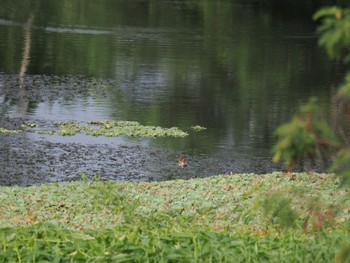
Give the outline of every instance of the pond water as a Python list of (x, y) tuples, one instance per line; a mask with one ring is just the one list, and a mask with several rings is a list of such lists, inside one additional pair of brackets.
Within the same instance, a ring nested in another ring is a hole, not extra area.
[[(169, 127), (176, 126), (191, 133), (185, 138), (140, 139), (92, 137), (82, 135), (70, 137), (48, 136), (27, 133), (20, 135), (0, 135), (2, 158), (0, 172), (1, 184), (27, 184), (78, 179), (81, 173), (98, 174), (104, 179), (129, 180), (154, 180), (243, 172), (264, 173), (284, 167), (271, 163), (271, 148), (275, 142), (274, 131), (278, 125), (288, 120), (298, 107), (316, 95), (321, 105), (330, 109), (331, 94), (342, 76), (332, 64), (317, 43), (316, 25), (310, 18), (316, 7), (304, 4), (283, 8), (268, 4), (260, 6), (258, 1), (241, 1), (181, 0), (173, 1), (141, 0), (123, 1), (103, 0), (97, 1), (77, 0), (73, 1), (35, 0), (0, 0), (0, 118), (7, 123), (22, 121), (44, 124), (56, 121), (122, 120), (137, 121), (142, 124)], [(179, 171), (176, 160), (181, 153), (188, 157), (189, 165), (186, 171)], [(194, 125), (206, 126), (206, 131), (194, 132), (189, 128)], [(120, 152), (120, 159), (113, 164), (109, 157), (115, 155)], [(62, 150), (69, 155), (62, 159)], [(109, 149), (105, 154), (102, 149)]]

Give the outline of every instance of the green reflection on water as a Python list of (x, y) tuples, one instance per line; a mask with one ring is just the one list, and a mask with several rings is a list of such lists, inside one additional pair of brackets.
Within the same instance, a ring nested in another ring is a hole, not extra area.
[(316, 27), (307, 18), (316, 8), (316, 4), (310, 5), (307, 1), (301, 6), (293, 4), (294, 11), (303, 8), (304, 12), (300, 15), (288, 16), (276, 7), (276, 1), (266, 1), (265, 8), (242, 1), (213, 1), (209, 0), (187, 1), (114, 1), (110, 0), (96, 1), (79, 0), (73, 1), (18, 1), (3, 1), (0, 16), (5, 22), (0, 27), (0, 71), (7, 73), (17, 73), (20, 67), (23, 44), (23, 26), (28, 19), (28, 14), (33, 15), (32, 44), (27, 74), (79, 75), (113, 79), (116, 83), (108, 87), (108, 97), (104, 103), (111, 105), (106, 112), (106, 118), (113, 117), (123, 120), (135, 120), (150, 125), (189, 127), (195, 123), (208, 128), (203, 135), (187, 137), (182, 144), (168, 139), (164, 144), (179, 149), (200, 148), (204, 151), (213, 151), (213, 145), (248, 145), (267, 148), (273, 143), (273, 132), (276, 126), (287, 119), (299, 105), (315, 94), (325, 106), (329, 107), (330, 88), (334, 83), (332, 68), (325, 55), (317, 47), (317, 37), (314, 33)]

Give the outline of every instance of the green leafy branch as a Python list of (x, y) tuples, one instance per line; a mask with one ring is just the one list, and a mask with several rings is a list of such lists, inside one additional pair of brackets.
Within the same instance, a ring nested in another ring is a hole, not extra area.
[(350, 8), (342, 8), (335, 6), (331, 7), (326, 7), (321, 9), (313, 15), (313, 19), (322, 21), (321, 25), (318, 27), (318, 31), (321, 35), (319, 42), (320, 46), (324, 47), (329, 55), (332, 59), (341, 60), (341, 59), (346, 62), (350, 62), (350, 55), (349, 51), (350, 43)]
[(328, 125), (327, 122), (323, 120), (316, 99), (312, 98), (309, 103), (302, 107), (289, 123), (284, 124), (275, 131), (278, 138), (278, 142), (273, 149), (274, 153), (273, 160), (276, 162), (283, 160), (288, 167), (289, 172), (294, 164), (302, 165), (305, 159), (311, 159), (313, 160), (318, 157), (325, 161), (327, 158), (327, 153), (335, 149), (339, 149), (339, 142), (332, 130)]

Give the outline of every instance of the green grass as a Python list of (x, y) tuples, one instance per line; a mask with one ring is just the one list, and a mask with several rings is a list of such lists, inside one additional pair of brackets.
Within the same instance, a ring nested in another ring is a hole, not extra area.
[[(141, 228), (137, 229), (131, 226), (126, 226), (122, 229), (89, 230), (74, 232), (54, 226), (44, 225), (39, 225), (26, 228), (13, 229), (5, 228), (0, 233), (1, 246), (0, 261), (5, 262), (40, 262), (44, 261), (51, 262), (63, 262), (67, 261), (82, 262), (219, 262), (332, 262), (335, 257), (339, 247), (348, 241), (348, 236), (331, 233), (309, 238), (305, 237), (297, 237), (290, 234), (271, 237), (261, 237), (238, 233), (231, 235), (212, 232), (167, 232), (161, 229), (150, 232)], [(145, 223), (149, 223), (146, 219)]]
[[(40, 185), (29, 187), (2, 187), (0, 193), (0, 224), (2, 228), (0, 232), (0, 261), (5, 262), (131, 262), (333, 262), (335, 258), (349, 242), (349, 210), (350, 205), (349, 194), (346, 190), (339, 188), (339, 180), (331, 175), (308, 173), (298, 174), (293, 179), (281, 173), (264, 175), (243, 174), (239, 175), (209, 177), (211, 178), (148, 183), (88, 182), (78, 182)], [(281, 206), (282, 200), (287, 200), (289, 205)]]

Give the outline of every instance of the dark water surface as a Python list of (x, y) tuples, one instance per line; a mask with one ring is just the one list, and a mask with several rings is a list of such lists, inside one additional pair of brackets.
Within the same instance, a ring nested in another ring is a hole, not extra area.
[[(23, 122), (41, 123), (44, 127), (55, 121), (76, 120), (80, 122), (108, 119), (138, 121), (143, 125), (177, 126), (191, 133), (188, 137), (181, 139), (139, 139), (92, 137), (81, 135), (72, 137), (48, 136), (27, 133), (20, 135), (0, 135), (0, 185), (28, 184), (79, 179), (82, 172), (90, 176), (98, 174), (104, 179), (129, 180), (158, 180), (206, 176), (216, 174), (247, 172), (264, 173), (284, 167), (271, 163), (271, 147), (275, 141), (274, 131), (277, 126), (288, 120), (298, 107), (312, 96), (317, 96), (322, 106), (330, 108), (330, 97), (341, 77), (317, 44), (316, 26), (310, 18), (316, 6), (293, 6), (287, 11), (269, 5), (261, 7), (252, 1), (214, 1), (208, 0), (186, 1), (168, 1), (138, 0), (118, 1), (106, 0), (94, 1), (80, 0), (70, 1), (38, 0), (26, 1), (0, 0), (0, 127), (14, 127)], [(177, 168), (177, 157), (183, 153), (190, 161), (185, 171)], [(194, 125), (204, 126), (208, 129), (197, 134), (189, 128)]]

